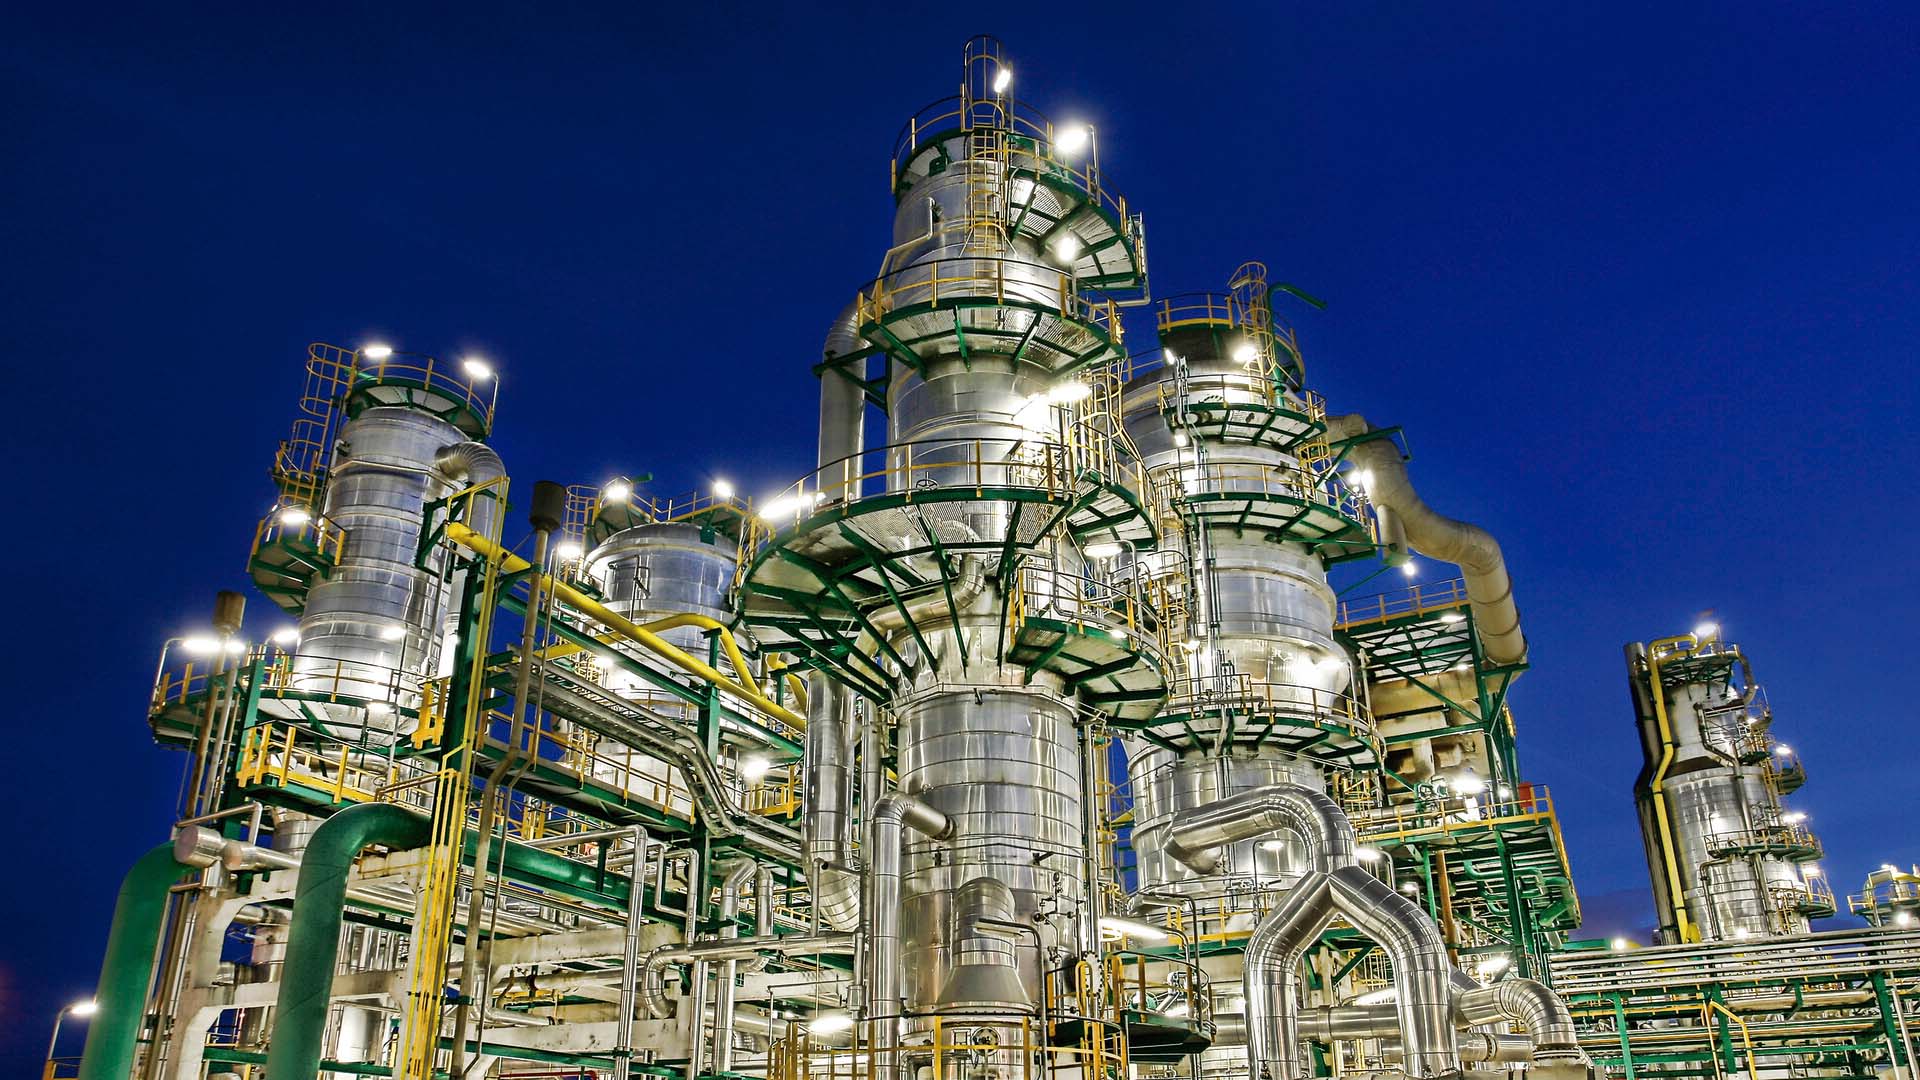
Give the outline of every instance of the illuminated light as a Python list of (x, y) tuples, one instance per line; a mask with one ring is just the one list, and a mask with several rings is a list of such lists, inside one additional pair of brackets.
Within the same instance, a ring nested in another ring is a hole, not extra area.
[(1173, 438), (1174, 443), (1176, 447), (1183, 448), (1187, 446), (1189, 441), (1188, 434), (1184, 431), (1175, 431)]
[(770, 771), (771, 763), (766, 757), (755, 755), (742, 760), (740, 767), (740, 776), (749, 783), (758, 783)]
[(224, 651), (229, 655), (239, 655), (245, 652), (246, 648), (245, 642), (238, 640), (227, 640), (224, 645)]
[(1817, 877), (1822, 874), (1822, 870), (1819, 864), (1810, 864), (1803, 865), (1802, 870), (1803, 877)]
[(1144, 941), (1156, 942), (1169, 940), (1171, 936), (1165, 929), (1145, 923), (1114, 916), (1103, 916), (1098, 923), (1102, 930), (1117, 933), (1123, 936), (1137, 938)]
[(1806, 820), (1808, 815), (1805, 812), (1797, 811), (1787, 813), (1782, 816), (1782, 820), (1789, 824), (1799, 824)]
[(1913, 920), (1911, 913), (1904, 911), (1900, 911), (1895, 914), (1894, 919), (1895, 926), (1906, 927), (1911, 925)]
[(1354, 485), (1363, 491), (1371, 487), (1374, 478), (1371, 470), (1363, 469), (1351, 474), (1351, 479)]
[(78, 1017), (90, 1017), (98, 1011), (98, 1002), (92, 998), (70, 1004), (65, 1010), (68, 1014)]
[(1053, 387), (1047, 393), (1047, 399), (1054, 404), (1072, 404), (1086, 399), (1092, 395), (1092, 388), (1085, 382), (1078, 380), (1068, 380)]
[(381, 629), (379, 636), (381, 640), (390, 642), (402, 640), (406, 632), (404, 628), (399, 626), (388, 626)]
[(1070, 264), (1076, 259), (1081, 249), (1081, 244), (1077, 236), (1069, 232), (1064, 232), (1052, 241), (1049, 246), (1055, 258), (1061, 263)]
[(1777, 755), (1782, 757), (1791, 756), (1792, 752), (1791, 748), (1785, 744), (1780, 744), (1775, 747), (1774, 752)]
[(1417, 576), (1418, 570), (1417, 564), (1411, 559), (1402, 564), (1401, 568), (1404, 575), (1409, 578)]
[(1457, 612), (1450, 612), (1440, 615), (1440, 621), (1445, 624), (1456, 625), (1462, 623), (1466, 620), (1466, 616)]
[(1013, 73), (1009, 66), (1000, 65), (992, 83), (993, 94), (1002, 94), (1006, 92), (1011, 83)]
[(467, 357), (462, 362), (462, 369), (469, 378), (476, 381), (484, 381), (490, 379), (495, 375), (491, 366), (483, 360), (475, 357)]
[(1719, 632), (1719, 624), (1710, 621), (1701, 623), (1693, 629), (1693, 636), (1700, 639), (1711, 638)]
[(1453, 790), (1457, 793), (1470, 796), (1482, 794), (1486, 789), (1486, 783), (1469, 771), (1454, 779), (1451, 785)]
[(1609, 944), (1612, 951), (1625, 951), (1631, 946), (1629, 940), (1623, 937), (1614, 937)]
[(1285, 851), (1288, 846), (1287, 841), (1281, 840), (1267, 840), (1258, 845), (1261, 850), (1273, 852)]
[(379, 717), (386, 716), (392, 712), (392, 707), (389, 703), (380, 701), (374, 701), (367, 704), (366, 709), (369, 715)]
[(390, 358), (394, 351), (391, 346), (381, 343), (375, 343), (361, 347), (360, 354), (370, 359), (377, 360), (384, 360)]
[(601, 491), (603, 501), (624, 503), (630, 498), (632, 491), (631, 484), (623, 480), (615, 480), (608, 483)]
[(572, 562), (581, 558), (584, 553), (583, 547), (580, 543), (572, 541), (564, 541), (554, 547), (555, 557), (562, 562)]
[(1898, 870), (1894, 865), (1889, 863), (1890, 864), (1882, 864), (1881, 870), (1890, 875), (1898, 874)]
[(1123, 549), (1121, 544), (1114, 542), (1101, 542), (1087, 545), (1084, 549), (1085, 556), (1095, 559), (1105, 559), (1119, 555)]
[(1384, 853), (1378, 849), (1366, 846), (1356, 846), (1353, 853), (1357, 860), (1369, 862), (1376, 861), (1384, 857)]
[(1083, 125), (1073, 125), (1060, 130), (1056, 133), (1053, 143), (1054, 149), (1062, 154), (1075, 154), (1084, 148), (1090, 140), (1091, 130)]
[(1181, 648), (1185, 651), (1191, 653), (1196, 652), (1203, 646), (1199, 640), (1189, 639), (1179, 643)]
[(1501, 784), (1496, 789), (1497, 796), (1502, 799), (1511, 799), (1515, 793), (1509, 785)]
[(1417, 883), (1410, 881), (1404, 883), (1399, 887), (1399, 891), (1409, 896), (1413, 896), (1419, 894), (1419, 887)]
[(275, 631), (269, 638), (273, 643), (284, 646), (289, 646), (299, 643), (300, 635), (297, 627), (288, 626)]
[(735, 489), (731, 483), (723, 479), (714, 481), (712, 488), (712, 493), (716, 499), (725, 501), (733, 499), (736, 493)]
[(1736, 929), (1734, 936), (1736, 940), (1745, 940), (1750, 936), (1750, 931), (1745, 927)]
[(280, 524), (290, 527), (305, 526), (311, 519), (309, 512), (301, 507), (288, 507), (278, 513), (278, 520)]
[(1251, 342), (1243, 342), (1233, 348), (1232, 355), (1233, 360), (1245, 366), (1251, 366), (1260, 360), (1260, 350)]
[(798, 496), (783, 496), (770, 501), (763, 506), (761, 513), (763, 517), (769, 519), (796, 516), (810, 504), (805, 498)]
[(807, 1032), (812, 1035), (829, 1035), (841, 1033), (850, 1030), (855, 1023), (850, 1013), (836, 1011), (817, 1015), (807, 1023)]
[(193, 655), (209, 655), (220, 650), (220, 643), (215, 639), (200, 637), (185, 638), (181, 643), (183, 649)]
[(1181, 1018), (1190, 1015), (1190, 1004), (1183, 1000), (1165, 1009), (1161, 1015), (1171, 1018)]
[(1496, 975), (1510, 966), (1511, 961), (1509, 957), (1504, 955), (1493, 955), (1477, 964), (1475, 970), (1477, 974), (1484, 976)]

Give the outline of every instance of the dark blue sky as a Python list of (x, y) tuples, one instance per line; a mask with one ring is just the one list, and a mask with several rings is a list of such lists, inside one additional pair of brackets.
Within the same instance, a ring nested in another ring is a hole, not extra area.
[[(1683, 630), (1710, 607), (1746, 646), (1813, 778), (1802, 796), (1844, 890), (1880, 860), (1920, 861), (1913, 821), (1916, 479), (1912, 362), (1920, 343), (1920, 23), (1910, 5), (1791, 11), (1780, 5), (1077, 6), (1034, 26), (1031, 5), (917, 10), (897, 3), (844, 10), (436, 7), (267, 16), (249, 7), (14, 10), (0, 39), (0, 250), (5, 250), (6, 452), (14, 510), (5, 541), (16, 593), (10, 632), (15, 881), (0, 906), (0, 1022), (14, 1075), (33, 1067), (54, 1009), (90, 990), (118, 877), (138, 852), (163, 839), (181, 759), (149, 745), (141, 710), (157, 642), (203, 619), (213, 589), (238, 586), (273, 444), (286, 433), (307, 341), (384, 339), (423, 352), (483, 351), (504, 372), (498, 443), (519, 485), (652, 470), (673, 490), (725, 475), (752, 492), (780, 487), (811, 463), (818, 342), (831, 315), (874, 270), (887, 233), (886, 150), (908, 112), (953, 90), (960, 42), (981, 30), (1004, 37), (1026, 99), (1098, 125), (1108, 181), (1147, 216), (1156, 292), (1213, 288), (1249, 257), (1330, 302), (1297, 318), (1311, 381), (1334, 407), (1409, 429), (1417, 482), (1433, 505), (1493, 529), (1512, 560), (1536, 665), (1515, 690), (1524, 767), (1555, 793), (1596, 934), (1641, 922), (1646, 881), (1627, 791), (1637, 764), (1618, 651), (1622, 642)], [(282, 622), (256, 598), (252, 626)]]

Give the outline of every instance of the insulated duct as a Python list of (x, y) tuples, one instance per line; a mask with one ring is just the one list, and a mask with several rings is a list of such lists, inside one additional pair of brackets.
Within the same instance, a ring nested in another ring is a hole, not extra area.
[(1387, 510), (1395, 522), (1392, 535), (1402, 535), (1420, 553), (1458, 565), (1464, 576), (1478, 634), (1487, 657), (1500, 665), (1524, 662), (1527, 652), (1511, 581), (1499, 543), (1483, 528), (1438, 514), (1423, 502), (1410, 482), (1404, 461), (1396, 446), (1385, 437), (1364, 438), (1379, 431), (1358, 414), (1327, 416), (1327, 437), (1334, 441), (1353, 440), (1348, 447), (1349, 460), (1372, 475), (1364, 490), (1375, 507)]

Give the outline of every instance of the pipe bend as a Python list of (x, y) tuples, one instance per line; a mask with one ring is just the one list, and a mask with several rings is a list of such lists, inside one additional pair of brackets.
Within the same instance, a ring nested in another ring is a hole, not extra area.
[(1354, 830), (1337, 803), (1324, 793), (1301, 785), (1283, 783), (1263, 786), (1178, 813), (1168, 828), (1166, 847), (1170, 854), (1197, 873), (1210, 874), (1218, 867), (1219, 849), (1230, 844), (1284, 830), (1303, 836), (1313, 868), (1324, 873), (1354, 864), (1356, 842)]
[(1555, 991), (1537, 980), (1514, 978), (1482, 986), (1456, 969), (1452, 980), (1455, 991), (1452, 1010), (1455, 1024), (1470, 1027), (1507, 1020), (1524, 1026), (1532, 1040), (1537, 1060), (1586, 1060), (1569, 1010)]

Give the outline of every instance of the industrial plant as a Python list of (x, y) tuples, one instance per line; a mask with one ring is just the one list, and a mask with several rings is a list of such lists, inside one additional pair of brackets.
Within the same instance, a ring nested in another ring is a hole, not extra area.
[(489, 443), (514, 414), (490, 358), (408, 352), (400, 341), (318, 344), (288, 362), (290, 434), (274, 449), (257, 531), (233, 541), (252, 593), (223, 592), (160, 652), (147, 721), (187, 762), (178, 813), (124, 878), (81, 1060), (48, 1069), (88, 1080), (361, 1077), (833, 1080), (1295, 1080), (1323, 1076), (1913, 1078), (1908, 1032), (1920, 971), (1920, 876), (1883, 866), (1853, 895), (1836, 895), (1796, 798), (1806, 777), (1747, 655), (1712, 625), (1630, 646), (1615, 738), (1641, 743), (1643, 772), (1619, 778), (1619, 808), (1637, 804), (1659, 926), (1655, 940), (1586, 937), (1552, 795), (1526, 773), (1510, 692), (1530, 660), (1515, 586), (1494, 536), (1425, 504), (1400, 430), (1319, 395), (1286, 311), (1313, 298), (1230, 252), (1216, 281), (1150, 287), (1146, 219), (1100, 168), (1098, 132), (1028, 106), (997, 41), (967, 42), (957, 92), (912, 114), (890, 149), (892, 242), (792, 358), (818, 375), (818, 451), (783, 490), (660, 493), (638, 476), (523, 477)]

